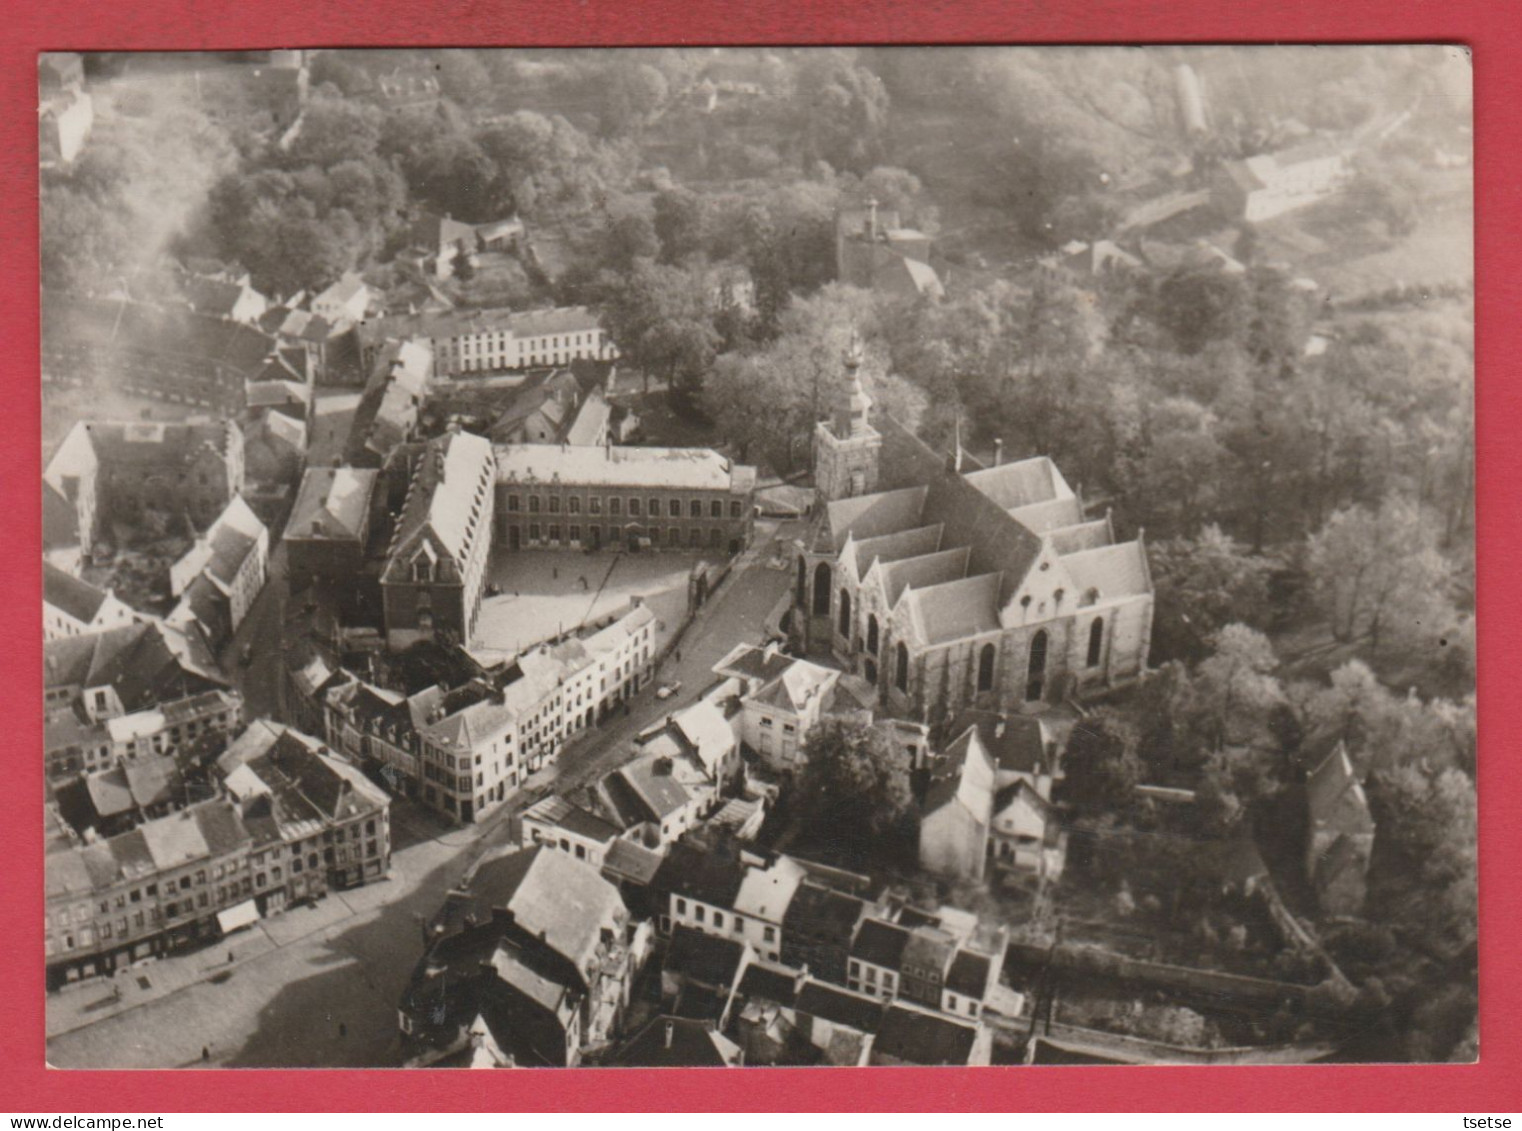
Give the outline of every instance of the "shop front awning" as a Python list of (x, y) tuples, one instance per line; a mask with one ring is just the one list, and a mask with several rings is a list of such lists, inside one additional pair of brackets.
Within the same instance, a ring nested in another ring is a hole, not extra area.
[(254, 900), (250, 899), (218, 913), (217, 918), (219, 926), (225, 935), (258, 922), (261, 915)]

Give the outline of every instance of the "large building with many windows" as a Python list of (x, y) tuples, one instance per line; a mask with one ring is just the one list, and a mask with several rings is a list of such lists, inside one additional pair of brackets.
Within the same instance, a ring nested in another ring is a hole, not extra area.
[(1136, 679), (1146, 668), (1153, 610), (1153, 587), (1142, 540), (1117, 541), (1111, 517), (1092, 518), (1052, 461), (1042, 456), (975, 470), (961, 451), (944, 460), (889, 416), (868, 420), (871, 402), (862, 389), (853, 357), (848, 359), (832, 419), (815, 433), (820, 503), (797, 555), (794, 628), (806, 647), (827, 652), (877, 688), (889, 713), (937, 725), (967, 708), (1031, 711), (1083, 690), (1109, 687)]
[(493, 451), (487, 439), (454, 430), (421, 446), (412, 469), (406, 500), (396, 525), (381, 578), (387, 640), (394, 647), (405, 647), (445, 631), (460, 643), (468, 642), (479, 614), (486, 573), (494, 506)]
[(493, 309), (393, 315), (369, 320), (359, 328), (362, 361), (368, 370), (387, 339), (429, 339), (433, 345), (436, 372), (441, 376), (508, 372), (535, 366), (563, 366), (580, 359), (613, 360), (618, 354), (598, 316), (586, 307), (565, 307), (526, 311)]
[(681, 549), (734, 555), (748, 544), (753, 524), (755, 468), (732, 462), (711, 449), (525, 444), (509, 444), (496, 446), (498, 543), (513, 551), (528, 548), (589, 549), (620, 547), (630, 550)]

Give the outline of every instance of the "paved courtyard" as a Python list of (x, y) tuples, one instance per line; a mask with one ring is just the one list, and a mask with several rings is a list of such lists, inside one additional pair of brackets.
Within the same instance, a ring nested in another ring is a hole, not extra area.
[(502, 593), (484, 598), (472, 648), (513, 654), (583, 623), (591, 623), (626, 606), (634, 596), (642, 596), (658, 618), (656, 645), (660, 647), (677, 629), (686, 611), (688, 578), (695, 563), (704, 559), (702, 554), (601, 552), (532, 550), (516, 552), (494, 551), (489, 577)]

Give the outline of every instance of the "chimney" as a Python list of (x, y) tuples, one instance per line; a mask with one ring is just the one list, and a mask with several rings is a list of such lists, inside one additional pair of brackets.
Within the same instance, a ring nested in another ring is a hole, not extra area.
[(664, 1047), (669, 1050), (672, 1046), (674, 1037), (674, 1022), (670, 1020), (666, 1020), (664, 1028)]
[(874, 243), (878, 238), (878, 202), (874, 196), (867, 201), (868, 209), (867, 238)]
[(1002, 464), (1002, 438), (995, 438), (995, 457), (994, 464), (996, 468)]

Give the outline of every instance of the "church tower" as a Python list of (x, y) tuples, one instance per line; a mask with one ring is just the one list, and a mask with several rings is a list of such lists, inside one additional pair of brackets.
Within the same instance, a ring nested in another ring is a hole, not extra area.
[(862, 387), (859, 370), (863, 359), (863, 346), (855, 332), (845, 356), (843, 378), (833, 392), (830, 420), (817, 423), (815, 434), (815, 481), (819, 497), (825, 501), (873, 493), (877, 490), (881, 436), (868, 420), (872, 401)]

